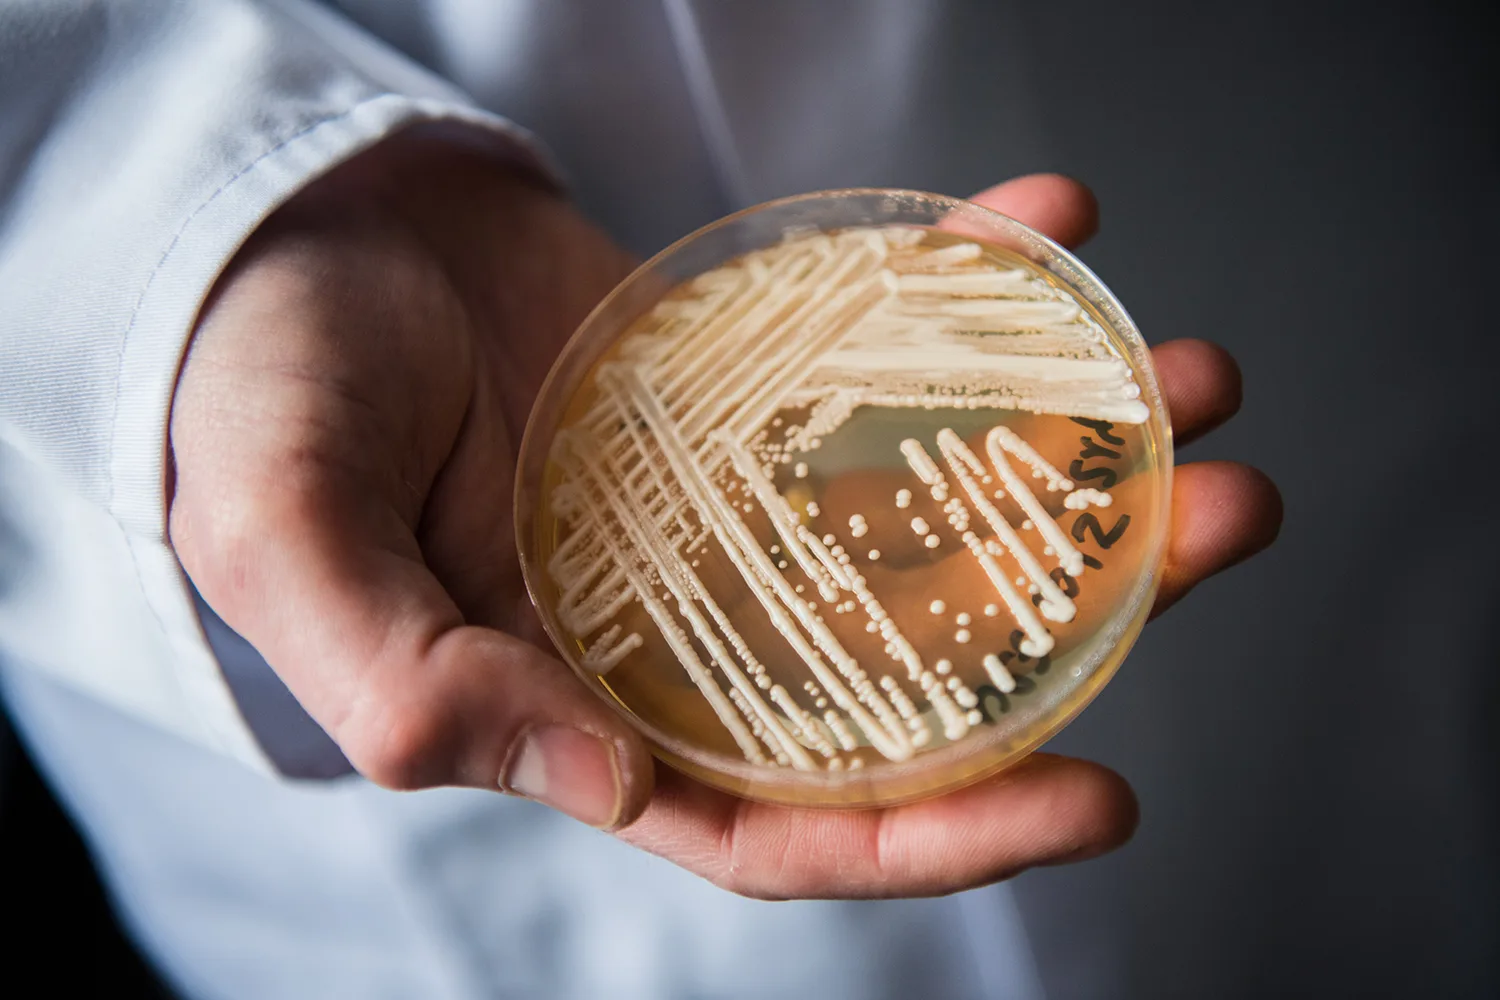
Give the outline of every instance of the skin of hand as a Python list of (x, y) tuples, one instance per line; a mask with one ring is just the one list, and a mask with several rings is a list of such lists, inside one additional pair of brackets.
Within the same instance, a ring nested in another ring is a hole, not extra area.
[[(1098, 764), (1040, 753), (997, 776), (936, 799), (885, 809), (841, 811), (788, 808), (736, 799), (655, 764), (642, 740), (554, 656), (521, 584), (510, 511), (516, 451), (533, 398), (554, 356), (591, 307), (631, 269), (632, 261), (553, 191), (509, 167), (455, 146), (405, 135), (388, 141), (315, 182), (264, 222), (235, 257), (205, 303), (176, 389), (171, 417), (170, 539), (186, 571), (217, 614), (254, 645), (365, 778), (392, 790), (458, 785), (510, 792), (539, 800), (742, 894), (765, 898), (913, 896), (958, 891), (1042, 865), (1089, 858), (1125, 843), (1137, 824), (1138, 806), (1125, 780)], [(1200, 461), (1175, 470), (1172, 533), (1157, 613), (1200, 581), (1269, 545), (1280, 526), (1280, 497), (1266, 476), (1237, 463)], [(1222, 348), (1182, 339), (1153, 352), (1179, 445), (1229, 419), (1240, 403), (1239, 371)], [(1096, 229), (1097, 207), (1087, 188), (1057, 175), (1033, 175), (986, 190), (974, 199), (1075, 247)]]

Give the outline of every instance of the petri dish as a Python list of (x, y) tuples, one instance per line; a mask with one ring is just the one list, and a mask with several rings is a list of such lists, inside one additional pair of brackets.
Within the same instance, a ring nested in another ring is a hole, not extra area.
[(1169, 531), (1171, 430), (1145, 343), (1117, 298), (1073, 255), (1017, 221), (962, 200), (909, 190), (861, 189), (811, 193), (750, 208), (694, 232), (640, 267), (593, 311), (564, 349), (541, 390), (522, 442), (516, 497), (518, 544), (526, 583), (547, 631), (572, 669), (643, 732), (663, 760), (703, 782), (752, 799), (813, 806), (882, 806), (946, 792), (1014, 764), (1071, 720), (1113, 676), (1150, 612)]

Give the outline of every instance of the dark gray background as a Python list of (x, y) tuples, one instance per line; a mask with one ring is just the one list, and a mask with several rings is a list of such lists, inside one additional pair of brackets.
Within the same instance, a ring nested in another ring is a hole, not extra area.
[(1056, 133), (1053, 165), (1090, 181), (1104, 205), (1104, 230), (1085, 256), (1117, 291), (1151, 339), (1204, 335), (1229, 347), (1242, 362), (1247, 390), (1243, 416), (1184, 458), (1231, 457), (1261, 466), (1282, 485), (1287, 516), (1280, 542), (1266, 555), (1212, 583), (1148, 631), (1125, 672), (1055, 747), (1112, 763), (1137, 785), (1145, 818), (1135, 844), (1106, 861), (1024, 877), (1017, 888), (1041, 939), (1095, 945), (1102, 970), (1124, 966), (1130, 990), (1111, 989), (1065, 961), (1046, 966), (1062, 996), (1500, 996), (1497, 956), (1495, 669), (1500, 668), (1495, 406), (1500, 396), (1496, 321), (1487, 307), (1496, 287), (1496, 37), (1480, 19), (1417, 4), (1398, 14), (1348, 5), (1340, 14), (1246, 4), (1147, 16), (1127, 4), (1078, 22), (1060, 5), (1041, 5), (1025, 18), (1043, 40), (1078, 53), (1077, 69), (1051, 80), (1052, 92), (1081, 116)]

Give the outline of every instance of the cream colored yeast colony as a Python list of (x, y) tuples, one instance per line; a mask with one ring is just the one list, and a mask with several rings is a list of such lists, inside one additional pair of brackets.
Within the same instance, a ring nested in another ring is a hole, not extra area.
[[(811, 455), (861, 407), (1013, 411), (1141, 425), (1150, 416), (1130, 368), (1093, 318), (1066, 292), (1023, 264), (1004, 268), (981, 245), (908, 227), (791, 235), (779, 246), (746, 255), (677, 289), (631, 332), (582, 390), (591, 407), (557, 435), (551, 455), (562, 475), (550, 498), (553, 513), (567, 528), (549, 562), (560, 624), (586, 646), (581, 663), (602, 676), (618, 668), (646, 643), (615, 620), (636, 601), (749, 762), (808, 770), (860, 768), (862, 746), (899, 762), (937, 741), (959, 741), (983, 720), (978, 697), (947, 658), (928, 664), (859, 569), (879, 561), (873, 509), (847, 517), (847, 549), (833, 533), (813, 533), (818, 501), (802, 495), (795, 503), (775, 485), (807, 480)], [(871, 502), (886, 506), (878, 523), (913, 532), (934, 557), (972, 558), (990, 584), (982, 616), (1008, 618), (1021, 633), (1020, 654), (1042, 658), (1055, 646), (1048, 624), (1072, 621), (1076, 603), (1051, 575), (1055, 566), (1074, 579), (1085, 575), (1084, 556), (1033, 491), (1062, 492), (1066, 511), (1111, 505), (1109, 492), (1079, 488), (1009, 426), (996, 425), (983, 438), (983, 457), (946, 426), (928, 446), (913, 436), (899, 442), (899, 455), (916, 480)], [(824, 618), (862, 615), (864, 632), (879, 634), (895, 673), (860, 664)], [(747, 598), (729, 613), (698, 573), (711, 546), (741, 578)], [(978, 679), (1009, 695), (1018, 683), (995, 650), (973, 649)], [(762, 615), (786, 646), (757, 653), (744, 636), (749, 615)], [(945, 524), (910, 515), (914, 488), (940, 505)], [(923, 600), (918, 607), (897, 609), (913, 619), (943, 617), (954, 600)], [(966, 645), (980, 625), (959, 612), (943, 641)], [(1008, 495), (1026, 518), (1018, 531), (994, 503)], [(778, 684), (761, 656), (777, 664), (776, 677), (796, 663), (806, 679)], [(1006, 556), (1022, 575), (1008, 576), (1000, 560)]]

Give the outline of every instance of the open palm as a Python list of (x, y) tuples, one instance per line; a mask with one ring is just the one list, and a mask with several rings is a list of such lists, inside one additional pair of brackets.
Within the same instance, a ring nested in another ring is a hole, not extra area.
[[(999, 776), (938, 799), (879, 811), (806, 810), (744, 802), (655, 765), (641, 739), (551, 653), (522, 587), (509, 508), (521, 428), (550, 361), (585, 314), (631, 267), (628, 258), (557, 196), (475, 154), (399, 138), (322, 179), (267, 221), (237, 256), (205, 305), (174, 399), (171, 434), (176, 477), (169, 530), (182, 564), (218, 615), (253, 643), (364, 776), (393, 789), (457, 784), (529, 794), (740, 893), (771, 897), (916, 895), (957, 890), (1040, 864), (1091, 856), (1124, 842), (1136, 823), (1135, 799), (1123, 779), (1095, 764), (1040, 753)], [(1242, 465), (1214, 462), (1183, 465), (1175, 476), (1173, 530), (1157, 611), (1204, 578), (1269, 544), (1280, 520), (1280, 502), (1269, 480)], [(1155, 349), (1156, 362), (1178, 442), (1198, 436), (1232, 415), (1239, 403), (1239, 374), (1224, 351), (1199, 341), (1176, 341)], [(987, 191), (974, 199), (1074, 247), (1093, 232), (1097, 213), (1090, 193), (1066, 178), (1033, 175)]]

